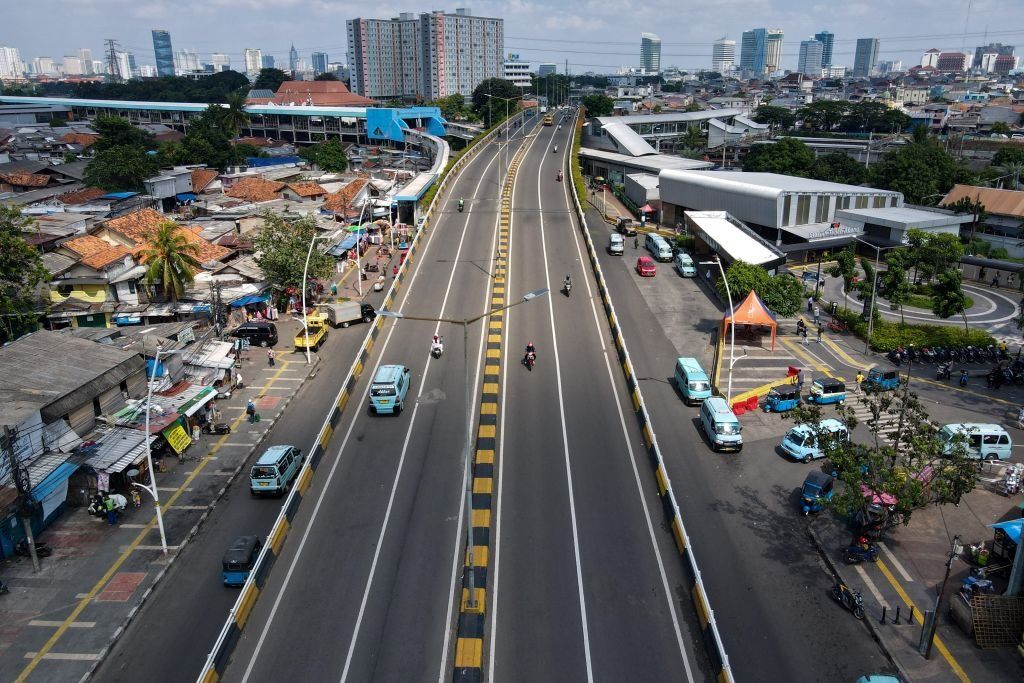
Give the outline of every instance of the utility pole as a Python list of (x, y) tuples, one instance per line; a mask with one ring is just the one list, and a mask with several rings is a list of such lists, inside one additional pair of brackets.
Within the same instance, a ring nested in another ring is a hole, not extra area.
[(118, 62), (117, 49), (117, 41), (114, 39), (105, 39), (108, 69), (108, 82), (119, 82), (124, 79), (120, 73), (120, 67)]
[(32, 531), (31, 521), (36, 505), (31, 496), (31, 484), (30, 475), (28, 471), (17, 458), (15, 450), (17, 439), (17, 430), (4, 425), (2, 446), (8, 457), (12, 479), (18, 492), (17, 505), (18, 515), (22, 521), (28, 550), (32, 561), (34, 572), (38, 573), (40, 569), (39, 559), (36, 552), (35, 543)]

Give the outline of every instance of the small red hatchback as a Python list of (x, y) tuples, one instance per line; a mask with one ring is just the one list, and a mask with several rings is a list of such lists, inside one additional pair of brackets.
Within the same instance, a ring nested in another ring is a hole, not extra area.
[(654, 277), (656, 274), (656, 266), (652, 258), (648, 256), (642, 256), (638, 258), (636, 265), (636, 272), (642, 277)]

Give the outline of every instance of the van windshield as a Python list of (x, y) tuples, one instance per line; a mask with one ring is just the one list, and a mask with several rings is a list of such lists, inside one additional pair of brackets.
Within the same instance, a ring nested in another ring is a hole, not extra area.
[(371, 386), (371, 396), (395, 396), (395, 389), (393, 384), (375, 384)]
[(785, 439), (796, 446), (810, 445), (809, 435), (805, 435), (802, 431), (795, 429), (791, 429), (786, 435)]
[(716, 425), (715, 432), (721, 435), (734, 435), (739, 434), (740, 428), (739, 423), (720, 423)]
[(690, 390), (697, 391), (705, 391), (709, 389), (709, 383), (704, 381), (693, 381), (688, 384)]
[(271, 479), (277, 477), (277, 469), (273, 466), (254, 466), (251, 471), (251, 479)]

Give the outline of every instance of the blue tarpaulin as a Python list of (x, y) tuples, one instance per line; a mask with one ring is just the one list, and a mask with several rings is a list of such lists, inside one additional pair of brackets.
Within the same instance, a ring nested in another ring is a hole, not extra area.
[(355, 248), (357, 241), (357, 237), (354, 235), (349, 235), (341, 242), (332, 246), (326, 250), (326, 254), (335, 257), (339, 257), (349, 250)]
[(197, 195), (193, 193), (180, 193), (176, 195), (176, 199), (181, 202), (192, 201), (196, 201)]
[(229, 305), (234, 308), (240, 308), (247, 305), (256, 304), (267, 300), (267, 295), (250, 295), (239, 298)]
[(113, 192), (105, 194), (102, 198), (107, 199), (125, 199), (129, 198), (138, 194), (137, 192), (125, 191), (127, 192)]
[(297, 156), (278, 156), (276, 157), (246, 157), (246, 162), (249, 167), (256, 168), (261, 168), (278, 165), (296, 164), (302, 161), (301, 157)]
[(65, 462), (52, 471), (46, 478), (32, 489), (31, 495), (34, 500), (41, 501), (63, 484), (79, 467), (79, 465), (71, 462)]
[(1024, 524), (1024, 519), (1017, 519), (990, 525), (990, 528), (1002, 529), (1014, 543), (1020, 544), (1022, 529), (1022, 524)]

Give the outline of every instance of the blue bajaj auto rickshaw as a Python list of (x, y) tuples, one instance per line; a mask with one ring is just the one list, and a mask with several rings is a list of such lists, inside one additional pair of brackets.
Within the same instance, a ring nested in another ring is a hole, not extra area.
[(800, 393), (799, 388), (795, 385), (782, 385), (772, 388), (769, 392), (763, 406), (765, 412), (785, 412), (794, 409), (799, 405), (800, 399)]
[(894, 370), (882, 370), (875, 368), (870, 370), (864, 385), (865, 391), (890, 391), (898, 388), (900, 381), (900, 375), (898, 371)]
[(820, 378), (813, 381), (810, 393), (807, 400), (819, 405), (836, 404), (843, 404), (846, 398), (846, 388), (844, 383), (840, 380), (832, 378)]
[(247, 580), (251, 571), (254, 567), (261, 550), (262, 544), (258, 536), (239, 536), (224, 554), (222, 566), (223, 566), (222, 577), (224, 585), (235, 587), (243, 586)]
[(834, 477), (826, 473), (817, 470), (809, 473), (804, 481), (801, 492), (801, 506), (803, 515), (820, 512), (824, 506), (833, 496)]

